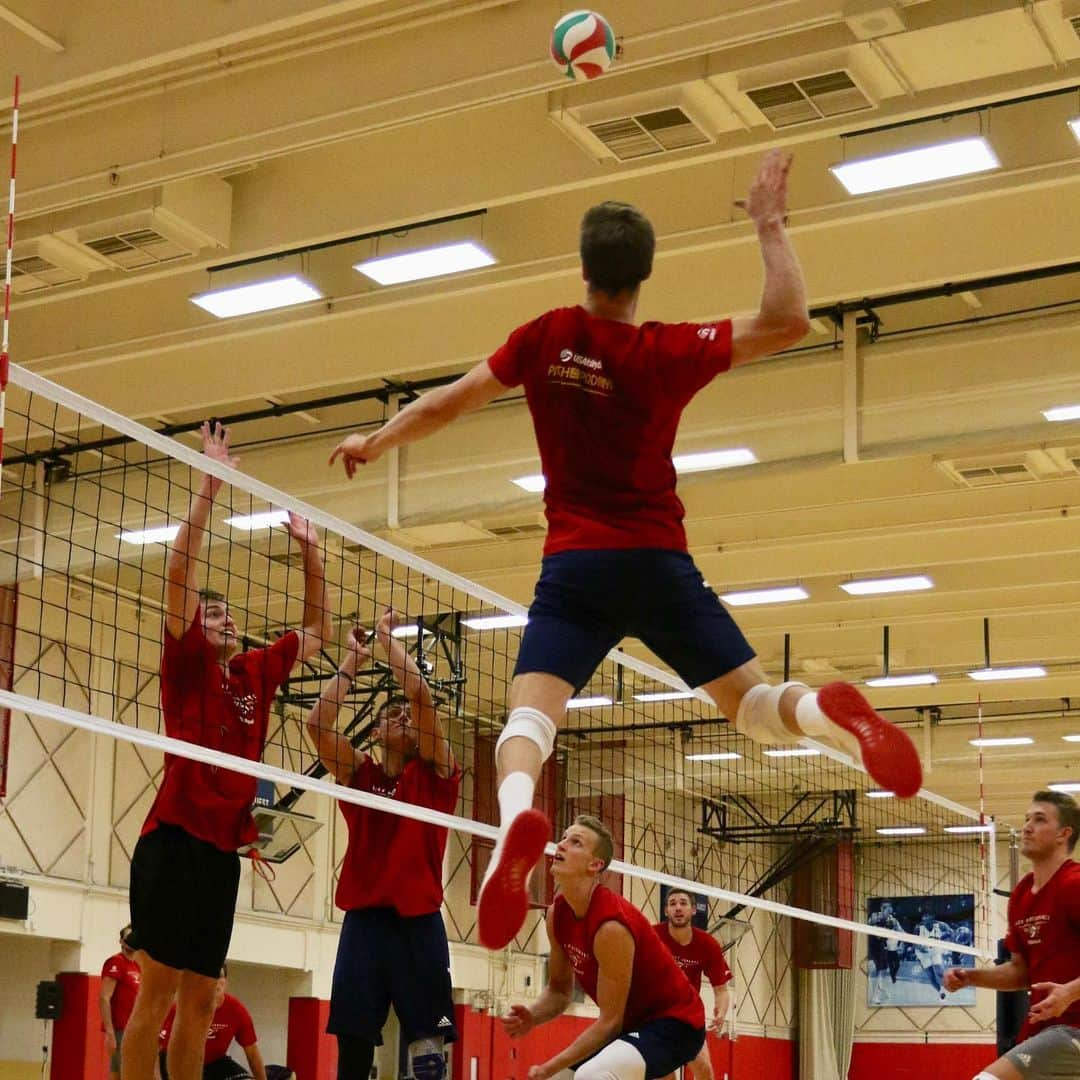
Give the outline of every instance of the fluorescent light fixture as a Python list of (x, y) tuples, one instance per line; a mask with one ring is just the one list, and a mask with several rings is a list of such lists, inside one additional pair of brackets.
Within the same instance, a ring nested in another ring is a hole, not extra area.
[(728, 468), (757, 463), (756, 455), (749, 448), (735, 448), (731, 449), (673, 456), (672, 460), (676, 470), (679, 474)]
[(800, 586), (785, 586), (774, 588), (740, 591), (724, 594), (720, 597), (724, 602), (732, 606), (750, 606), (763, 604), (782, 603), (804, 600), (810, 598), (808, 592)]
[(865, 680), (865, 685), (872, 687), (895, 687), (929, 685), (935, 684), (939, 682), (937, 675), (931, 672), (915, 673), (903, 675), (883, 676)]
[(986, 139), (978, 136), (829, 166), (830, 170), (852, 196), (935, 181), (997, 169), (1000, 163)]
[(693, 691), (677, 691), (655, 692), (643, 693), (634, 695), (634, 700), (642, 702), (657, 702), (692, 699), (696, 696)]
[(1067, 405), (1053, 407), (1043, 411), (1043, 415), (1046, 420), (1052, 422), (1059, 422), (1080, 419), (1080, 405)]
[(983, 825), (962, 825), (948, 826), (943, 829), (945, 833), (957, 835), (968, 835), (988, 833), (993, 832), (993, 826), (989, 824)]
[(225, 519), (225, 523), (240, 531), (252, 531), (284, 524), (288, 519), (288, 511), (282, 510), (274, 510), (246, 516), (237, 516)]
[(1080, 117), (1069, 119), (1068, 125), (1077, 139), (1080, 140)]
[(970, 746), (981, 748), (1021, 746), (1030, 745), (1034, 743), (1033, 737), (1023, 736), (1015, 737), (996, 737), (976, 738), (968, 740)]
[(323, 294), (308, 282), (296, 275), (292, 275), (239, 286), (235, 286), (213, 290), (191, 297), (192, 302), (217, 318), (227, 318), (290, 306), (322, 298)]
[(934, 585), (933, 581), (925, 575), (909, 575), (886, 578), (860, 580), (841, 583), (840, 588), (851, 595), (859, 596), (884, 594), (931, 589)]
[(1014, 679), (1024, 679), (1044, 677), (1048, 674), (1042, 666), (1021, 666), (1012, 668), (989, 668), (966, 672), (969, 677), (977, 681), (996, 681)]
[(899, 826), (895, 827), (880, 827), (875, 830), (878, 834), (886, 836), (907, 836), (924, 835), (927, 831), (925, 827), (919, 826)]
[(497, 261), (487, 250), (470, 241), (466, 241), (395, 255), (371, 259), (354, 265), (354, 269), (382, 285), (391, 285), (471, 270), (492, 265)]
[(801, 747), (793, 747), (795, 748), (775, 749), (767, 749), (762, 752), (764, 756), (775, 758), (800, 757), (818, 756), (821, 752), (813, 748)]
[[(398, 638), (409, 639), (417, 637), (418, 633), (418, 626), (414, 623), (400, 625), (391, 632), (391, 636)], [(425, 636), (429, 635), (433, 632), (425, 627), (424, 632)]]
[(577, 709), (598, 706), (609, 706), (613, 705), (612, 698), (605, 696), (591, 696), (593, 697), (573, 698), (567, 702), (567, 709)]
[(866, 797), (878, 799), (891, 798), (895, 798), (895, 792), (888, 790), (882, 790), (869, 790), (865, 793)]
[(1048, 784), (1048, 790), (1070, 794), (1080, 792), (1080, 782), (1076, 781), (1068, 782), (1056, 782)]
[(712, 753), (689, 754), (684, 757), (689, 761), (709, 761), (732, 760), (741, 759), (742, 755), (735, 752), (716, 752)]
[(541, 474), (534, 474), (511, 479), (513, 483), (524, 490), (531, 493), (538, 493), (544, 491), (546, 484), (546, 478)]
[(175, 524), (142, 530), (130, 531), (124, 531), (115, 535), (124, 542), (139, 545), (143, 545), (169, 542), (174, 540), (180, 529), (180, 524)]
[(1062, 736), (1062, 740), (1069, 742), (1080, 742), (1080, 734), (1071, 734)]
[(493, 630), (526, 626), (528, 620), (526, 615), (518, 615), (502, 614), (504, 615), (483, 616), (471, 618), (466, 618), (462, 620), (463, 625), (473, 630)]

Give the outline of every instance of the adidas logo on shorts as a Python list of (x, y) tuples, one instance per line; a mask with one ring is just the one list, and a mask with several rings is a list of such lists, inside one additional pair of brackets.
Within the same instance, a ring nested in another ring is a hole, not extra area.
[(447, 1028), (452, 1026), (452, 1022), (444, 1015), (437, 1023), (437, 1028)]

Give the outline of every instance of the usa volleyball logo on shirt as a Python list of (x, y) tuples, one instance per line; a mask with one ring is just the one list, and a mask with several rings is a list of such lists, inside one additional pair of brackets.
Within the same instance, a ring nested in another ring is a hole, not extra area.
[(610, 395), (614, 388), (614, 381), (603, 373), (603, 362), (599, 359), (576, 353), (572, 349), (563, 348), (559, 354), (558, 361), (551, 363), (547, 370), (548, 381), (564, 386), (573, 387), (604, 396)]

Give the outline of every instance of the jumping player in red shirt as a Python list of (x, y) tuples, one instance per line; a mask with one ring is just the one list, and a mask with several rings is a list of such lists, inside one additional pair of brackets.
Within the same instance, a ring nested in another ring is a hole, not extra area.
[(944, 974), (944, 988), (950, 992), (971, 986), (1003, 990), (1031, 989), (1030, 1009), (1015, 1046), (973, 1080), (1061, 1080), (1080, 1076), (1080, 865), (1070, 858), (1080, 834), (1080, 806), (1067, 794), (1043, 790), (1034, 794), (1021, 834), (1021, 853), (1031, 861), (1033, 870), (1016, 885), (1008, 902), (1008, 931), (1004, 942), (1012, 955), (1009, 963), (987, 968), (950, 967)]
[[(367, 1078), (391, 1003), (408, 1045), (411, 1075), (417, 1080), (442, 1080), (444, 1073), (443, 1045), (456, 1039), (448, 942), (440, 908), (443, 900), (442, 869), (448, 829), (344, 802), (338, 803), (350, 832), (334, 902), (345, 912), (334, 971), (328, 1029), (338, 1040), (338, 1080)], [(404, 697), (392, 697), (376, 713), (376, 739), (382, 748), (382, 763), (359, 751), (334, 728), (339, 709), (362, 661), (371, 656), (362, 631), (349, 631), (346, 653), (336, 676), (328, 680), (307, 721), (307, 730), (325, 768), (344, 786), (449, 813), (455, 809), (462, 776), (425, 679), (393, 629), (399, 624), (395, 612), (387, 611), (377, 624), (375, 634)]]
[(123, 1034), (133, 1009), (141, 978), (141, 972), (127, 941), (131, 926), (125, 926), (119, 934), (120, 952), (110, 957), (103, 965), (99, 995), (99, 1008), (106, 1039), (106, 1049), (110, 1056), (110, 1080), (119, 1080), (121, 1065), (121, 1046)]
[[(707, 1029), (720, 1034), (727, 1014), (730, 1000), (728, 985), (731, 981), (732, 974), (720, 945), (711, 935), (693, 926), (692, 921), (695, 908), (694, 899), (689, 892), (681, 889), (673, 889), (668, 892), (665, 904), (665, 921), (655, 924), (654, 928), (661, 940), (669, 949), (696, 992), (700, 993), (702, 974), (708, 978), (714, 993), (713, 1017)], [(707, 1040), (697, 1057), (689, 1065), (695, 1080), (714, 1080)], [(674, 1080), (674, 1074), (670, 1074), (665, 1080)]]
[(571, 999), (574, 977), (599, 1009), (599, 1017), (559, 1054), (529, 1069), (528, 1080), (545, 1080), (564, 1069), (575, 1068), (575, 1080), (643, 1080), (668, 1074), (697, 1057), (705, 1040), (705, 1015), (701, 1000), (646, 918), (635, 906), (599, 883), (599, 876), (609, 865), (613, 852), (612, 834), (598, 818), (579, 814), (558, 843), (551, 870), (559, 891), (547, 914), (546, 926), (550, 947), (548, 986), (532, 1006), (514, 1005), (502, 1022), (509, 1037), (518, 1038), (564, 1012)]
[(682, 411), (697, 392), (724, 371), (786, 348), (808, 333), (808, 315), (802, 274), (785, 230), (789, 156), (774, 150), (765, 157), (743, 206), (755, 224), (766, 273), (760, 309), (755, 316), (706, 324), (634, 323), (641, 284), (651, 274), (655, 237), (649, 220), (628, 204), (607, 202), (588, 210), (581, 226), (581, 255), (587, 294), (581, 306), (553, 310), (516, 330), (499, 350), (460, 379), (420, 397), (373, 434), (347, 436), (329, 459), (341, 458), (348, 476), (390, 449), (420, 439), (515, 387), (523, 386), (535, 428), (544, 475), (548, 532), (542, 569), (515, 667), (508, 718), (497, 747), (500, 834), (481, 893), (478, 914), (480, 940), (490, 948), (503, 948), (520, 928), (528, 909), (526, 881), (551, 832), (546, 818), (532, 807), (536, 781), (552, 747), (569, 698), (584, 686), (606, 654), (626, 636), (638, 637), (691, 687), (702, 688), (741, 733), (765, 745), (797, 741), (806, 735), (827, 742), (859, 759), (879, 785), (905, 798), (921, 786), (921, 764), (909, 736), (880, 718), (854, 686), (834, 682), (816, 693), (796, 681), (770, 687), (750, 645), (695, 566), (688, 552), (671, 453)]
[[(164, 775), (132, 857), (130, 887), (132, 932), (129, 939), (142, 973), (140, 989), (124, 1038), (122, 1080), (152, 1080), (159, 1030), (175, 997), (177, 1016), (167, 1056), (172, 1080), (200, 1080), (205, 1040), (214, 1008), (215, 989), (231, 938), (240, 873), (238, 850), (258, 839), (251, 811), (256, 789), (256, 778), (166, 754)], [(304, 589), (303, 630), (288, 632), (268, 647), (242, 652), (235, 622), (222, 595), (198, 590), (197, 564), (210, 511), (222, 481), (205, 474), (167, 556), (165, 590), (166, 615), (160, 678), (164, 726), (169, 736), (257, 761), (262, 755), (273, 698), (297, 660), (315, 655), (331, 632), (318, 534), (306, 520), (291, 514), (287, 528), (303, 557)], [(202, 425), (203, 453), (210, 459), (233, 466), (227, 429)]]

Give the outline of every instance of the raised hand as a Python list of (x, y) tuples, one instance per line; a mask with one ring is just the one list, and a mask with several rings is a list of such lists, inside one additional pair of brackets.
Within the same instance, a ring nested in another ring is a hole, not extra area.
[(787, 217), (787, 194), (788, 176), (793, 158), (791, 154), (774, 149), (765, 154), (746, 198), (737, 200), (735, 205), (743, 209), (759, 227), (766, 224), (785, 224)]
[(349, 629), (346, 641), (346, 648), (355, 655), (358, 667), (360, 661), (370, 659), (372, 654), (366, 631), (361, 627), (357, 626)]
[(286, 528), (290, 536), (300, 544), (305, 547), (318, 545), (318, 534), (314, 525), (305, 518), (295, 512), (289, 511)]
[(212, 427), (209, 422), (205, 421), (201, 424), (200, 433), (202, 437), (204, 454), (209, 458), (231, 467), (237, 467), (239, 459), (230, 454), (230, 447), (231, 431), (216, 420)]
[(402, 625), (403, 621), (400, 613), (388, 607), (376, 624), (376, 632), (381, 635), (390, 635), (394, 629)]
[(350, 480), (355, 474), (357, 466), (373, 462), (378, 458), (379, 454), (373, 443), (373, 436), (354, 433), (342, 440), (334, 450), (328, 460), (331, 467), (340, 456), (347, 476)]

